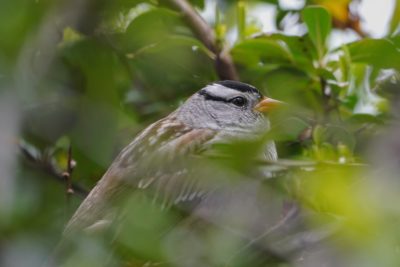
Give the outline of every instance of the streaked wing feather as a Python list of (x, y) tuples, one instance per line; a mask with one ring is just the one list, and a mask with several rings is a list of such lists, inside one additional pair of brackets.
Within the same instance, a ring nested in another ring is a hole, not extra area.
[(188, 175), (189, 170), (185, 168), (188, 157), (204, 150), (203, 146), (215, 137), (215, 131), (207, 129), (193, 129), (186, 127), (175, 118), (173, 114), (156, 122), (148, 127), (131, 142), (118, 156), (108, 170), (79, 207), (67, 225), (64, 234), (68, 233), (74, 230), (81, 230), (111, 215), (112, 203), (127, 191), (132, 190), (144, 190), (153, 196), (155, 202), (162, 201), (166, 207), (185, 201), (190, 198), (191, 194), (198, 195), (199, 189), (195, 188), (200, 184), (195, 181), (197, 175)]

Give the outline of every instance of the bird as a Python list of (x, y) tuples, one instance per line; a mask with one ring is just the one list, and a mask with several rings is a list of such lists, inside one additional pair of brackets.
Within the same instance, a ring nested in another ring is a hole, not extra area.
[[(64, 229), (63, 236), (79, 236), (83, 233), (92, 233), (101, 232), (112, 227), (113, 223), (121, 219), (122, 210), (119, 206), (122, 200), (136, 193), (145, 194), (148, 202), (158, 206), (160, 210), (168, 210), (177, 207), (190, 214), (195, 213), (197, 217), (203, 217), (211, 221), (217, 221), (221, 216), (215, 214), (229, 209), (228, 205), (220, 201), (221, 197), (235, 195), (240, 198), (243, 211), (251, 211), (253, 203), (251, 199), (246, 209), (246, 200), (259, 185), (236, 184), (232, 189), (231, 179), (236, 175), (234, 171), (218, 167), (202, 157), (216, 151), (225, 145), (243, 142), (260, 144), (254, 156), (271, 162), (277, 160), (277, 152), (274, 142), (265, 138), (271, 127), (268, 115), (272, 110), (282, 104), (282, 102), (263, 95), (255, 86), (238, 81), (224, 80), (210, 83), (196, 92), (172, 113), (150, 125), (138, 134), (119, 154), (73, 215)], [(269, 175), (261, 170), (257, 175)], [(231, 188), (225, 191), (225, 185)], [(216, 207), (212, 210), (209, 206)], [(255, 217), (249, 213), (249, 217)]]

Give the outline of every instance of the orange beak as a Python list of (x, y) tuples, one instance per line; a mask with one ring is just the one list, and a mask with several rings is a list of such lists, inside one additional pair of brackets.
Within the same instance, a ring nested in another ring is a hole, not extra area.
[(271, 98), (265, 97), (263, 97), (260, 101), (254, 108), (257, 111), (263, 113), (268, 112), (273, 109), (283, 104), (283, 102)]

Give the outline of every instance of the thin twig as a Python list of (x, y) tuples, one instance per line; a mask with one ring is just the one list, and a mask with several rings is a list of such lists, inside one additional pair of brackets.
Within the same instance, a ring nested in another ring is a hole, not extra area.
[(68, 150), (67, 161), (67, 167), (66, 171), (62, 173), (63, 176), (65, 180), (66, 187), (66, 191), (67, 205), (69, 205), (71, 195), (75, 194), (74, 193), (74, 190), (72, 186), (72, 172), (75, 165), (75, 163), (73, 159), (72, 158), (72, 147), (70, 143)]
[(167, 0), (172, 7), (180, 12), (198, 39), (211, 51), (216, 55), (215, 63), (215, 67), (219, 78), (223, 80), (227, 79), (232, 80), (238, 80), (239, 78), (235, 66), (231, 57), (228, 50), (224, 47), (219, 47), (217, 43), (215, 35), (213, 30), (196, 11), (186, 0)]
[(324, 112), (324, 119), (328, 119), (330, 114), (331, 108), (330, 103), (329, 103), (331, 95), (327, 92), (327, 87), (328, 85), (326, 80), (322, 77), (320, 77), (320, 85), (321, 89), (322, 101)]
[[(59, 172), (55, 166), (52, 163), (47, 160), (44, 161), (40, 158), (31, 153), (32, 152), (23, 145), (21, 143), (19, 146), (21, 153), (24, 157), (27, 162), (33, 167), (44, 172), (59, 182), (63, 183), (64, 185), (65, 181), (65, 177), (64, 177), (63, 173)], [(84, 198), (88, 195), (88, 190), (77, 184), (71, 182), (70, 187), (74, 192), (75, 193), (74, 195)]]

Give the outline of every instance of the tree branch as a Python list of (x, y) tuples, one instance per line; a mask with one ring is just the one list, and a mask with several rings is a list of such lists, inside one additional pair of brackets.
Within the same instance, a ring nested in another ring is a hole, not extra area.
[(62, 177), (63, 175), (65, 182), (66, 180), (66, 188), (67, 200), (69, 200), (69, 197), (74, 194), (74, 190), (72, 186), (72, 173), (73, 169), (75, 166), (75, 162), (72, 158), (72, 147), (70, 143), (68, 150), (68, 154), (67, 165), (66, 171), (62, 173)]
[(221, 80), (238, 80), (239, 78), (235, 66), (231, 57), (228, 51), (225, 47), (219, 47), (216, 41), (216, 38), (213, 30), (196, 11), (186, 0), (167, 0), (172, 8), (180, 12), (198, 39), (211, 51), (216, 54), (215, 67), (218, 75)]
[[(66, 181), (65, 173), (60, 173), (57, 169), (52, 163), (47, 160), (43, 160), (34, 155), (29, 149), (22, 144), (19, 144), (20, 150), (26, 161), (33, 167), (46, 173), (51, 177), (65, 185)], [(71, 182), (68, 186), (72, 191), (73, 189), (74, 194), (82, 198), (86, 197), (89, 191), (79, 185), (75, 184)], [(67, 181), (68, 183), (71, 181)]]

